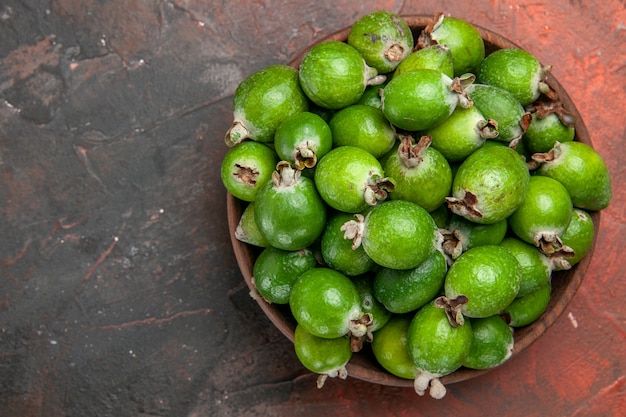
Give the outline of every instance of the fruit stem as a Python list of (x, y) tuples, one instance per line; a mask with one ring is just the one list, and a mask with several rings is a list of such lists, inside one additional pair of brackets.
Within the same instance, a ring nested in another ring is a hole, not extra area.
[(232, 147), (241, 142), (245, 139), (249, 138), (249, 132), (247, 128), (243, 124), (241, 120), (235, 120), (229, 129), (226, 133), (225, 138), (225, 143), (228, 147)]

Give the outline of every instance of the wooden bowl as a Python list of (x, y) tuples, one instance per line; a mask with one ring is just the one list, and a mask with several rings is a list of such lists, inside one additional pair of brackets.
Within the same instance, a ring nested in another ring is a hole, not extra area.
[[(563, 312), (574, 296), (582, 281), (589, 264), (595, 245), (595, 236), (594, 243), (586, 256), (570, 270), (553, 272), (552, 279), (552, 293), (550, 302), (544, 314), (530, 325), (514, 329), (515, 344), (511, 360), (541, 336), (557, 319)], [(397, 377), (387, 372), (377, 363), (370, 350), (363, 348), (363, 352), (355, 353), (346, 367), (350, 377), (374, 383), (391, 386), (412, 387), (413, 381)], [(249, 288), (253, 290), (252, 276), (253, 264), (260, 250), (235, 239), (235, 230), (246, 204), (228, 193), (227, 198), (228, 222), (233, 249), (241, 272)], [(282, 333), (293, 342), (296, 323), (287, 306), (270, 304), (259, 297), (257, 301), (262, 310)], [(566, 110), (576, 117), (576, 140), (591, 145), (590, 137), (577, 109), (565, 90), (552, 76), (546, 81), (557, 93)], [(487, 54), (497, 49), (514, 47), (521, 48), (509, 40), (489, 30), (475, 26), (484, 40)], [(490, 370), (460, 369), (439, 379), (444, 384), (448, 384), (471, 379)], [(402, 16), (412, 29), (416, 37), (433, 17), (429, 16)], [(351, 28), (347, 27), (332, 34), (316, 43), (331, 40), (346, 41)], [(297, 68), (308, 50), (308, 48), (289, 61), (289, 65)], [(590, 212), (597, 233), (601, 212)]]

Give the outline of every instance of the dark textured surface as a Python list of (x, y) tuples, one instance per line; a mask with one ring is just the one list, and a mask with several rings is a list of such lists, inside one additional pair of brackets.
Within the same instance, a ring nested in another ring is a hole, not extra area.
[[(0, 4), (0, 411), (1, 417), (60, 416), (281, 416), (304, 415), (381, 416), (451, 415), (550, 416), (622, 416), (626, 411), (626, 319), (623, 244), (626, 231), (623, 140), (626, 135), (623, 100), (626, 95), (626, 12), (622, 1), (477, 1), (464, 3), (451, 1), (251, 1), (3, 0)], [(590, 131), (595, 148), (605, 157), (613, 178), (614, 202), (603, 214), (598, 246), (586, 279), (569, 308), (547, 334), (511, 362), (474, 380), (451, 385), (443, 402), (417, 396), (412, 390), (377, 386), (354, 380), (329, 380), (321, 391), (315, 388), (314, 377), (300, 366), (289, 342), (270, 323), (249, 295), (233, 256), (226, 223), (225, 192), (218, 176), (220, 160), (226, 151), (222, 136), (232, 121), (231, 100), (236, 84), (252, 71), (274, 63), (284, 63), (309, 44), (380, 7), (406, 14), (431, 14), (440, 9), (505, 35), (553, 66), (553, 72), (574, 100)]]

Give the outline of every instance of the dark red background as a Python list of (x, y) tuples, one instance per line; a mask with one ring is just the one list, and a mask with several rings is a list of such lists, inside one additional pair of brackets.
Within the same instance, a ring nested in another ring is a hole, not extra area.
[[(382, 416), (621, 416), (626, 414), (626, 291), (624, 246), (626, 230), (625, 153), (626, 12), (622, 1), (361, 1), (333, 0), (265, 1), (5, 0), (0, 6), (0, 414), (7, 417), (55, 416)], [(585, 280), (572, 303), (546, 335), (509, 363), (481, 377), (449, 386), (444, 401), (418, 397), (411, 389), (389, 388), (353, 380), (329, 380), (321, 391), (315, 388), (315, 378), (300, 366), (289, 342), (274, 328), (249, 295), (232, 253), (226, 222), (225, 191), (219, 179), (219, 164), (226, 150), (222, 137), (232, 120), (232, 94), (238, 82), (253, 71), (273, 63), (284, 63), (311, 43), (380, 7), (403, 14), (432, 14), (439, 9), (502, 34), (553, 66), (553, 73), (574, 100), (589, 129), (594, 146), (604, 156), (613, 177), (613, 202), (603, 213), (595, 254)]]

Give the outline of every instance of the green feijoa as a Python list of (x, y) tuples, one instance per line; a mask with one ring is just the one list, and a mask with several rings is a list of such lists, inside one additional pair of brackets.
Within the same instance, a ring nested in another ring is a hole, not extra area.
[(556, 179), (563, 184), (570, 194), (574, 207), (594, 211), (603, 209), (607, 207), (612, 197), (611, 181), (608, 169), (602, 157), (590, 146), (582, 142), (572, 141), (573, 142), (557, 143), (548, 153), (537, 153), (532, 156), (532, 160), (539, 166), (536, 170), (538, 174)]
[(405, 59), (412, 51), (414, 44), (413, 36), (410, 28), (405, 20), (393, 12), (379, 10), (361, 17), (352, 25), (348, 35), (347, 43), (359, 51), (368, 65), (374, 68), (381, 74), (393, 71), (401, 61)]
[(382, 268), (377, 271), (373, 282), (374, 295), (391, 313), (406, 313), (417, 310), (436, 297), (442, 289), (447, 269), (446, 259), (440, 251), (436, 251), (415, 268), (403, 270)]
[(550, 259), (533, 245), (525, 242), (516, 237), (507, 237), (502, 241), (501, 245), (510, 251), (517, 260), (521, 268), (522, 274), (520, 287), (516, 298), (523, 297), (550, 283), (553, 268)]
[(510, 143), (514, 146), (520, 141), (524, 133), (521, 123), (526, 114), (525, 110), (518, 100), (508, 91), (495, 86), (484, 84), (470, 84), (465, 90), (475, 106), (485, 118), (495, 124), (498, 134), (493, 139), (504, 142)]
[(412, 316), (404, 315), (393, 315), (386, 325), (375, 333), (371, 347), (375, 358), (382, 367), (395, 376), (406, 379), (414, 379), (417, 373), (412, 360), (409, 355), (407, 345), (407, 335)]
[(298, 71), (286, 65), (279, 64), (270, 66), (257, 71), (246, 78), (239, 84), (234, 94), (233, 103), (234, 120), (233, 124), (226, 134), (225, 141), (229, 147), (239, 143), (245, 139), (250, 139), (261, 142), (272, 142), (275, 131), (282, 120), (291, 115), (308, 109), (308, 101), (300, 86), (298, 78)]
[(321, 238), (320, 245), (321, 254), (324, 261), (328, 266), (348, 276), (355, 276), (363, 274), (371, 270), (375, 264), (371, 258), (367, 255), (362, 247), (353, 249), (351, 241), (344, 238), (343, 224), (353, 219), (353, 215), (349, 213), (337, 212), (330, 215), (324, 232)]
[(310, 371), (319, 374), (317, 381), (317, 387), (322, 388), (325, 382), (328, 377), (338, 377), (345, 380), (348, 375), (346, 365), (352, 357), (352, 352), (349, 339), (344, 337), (335, 338), (331, 339), (318, 337), (308, 332), (303, 326), (297, 325), (294, 334), (294, 348), (297, 356), (302, 365)]
[(522, 270), (517, 260), (509, 250), (499, 245), (485, 245), (472, 248), (461, 254), (450, 267), (445, 279), (444, 288), (445, 296), (449, 299), (455, 299), (460, 296), (466, 297), (468, 301), (460, 306), (460, 311), (464, 316), (476, 318), (487, 317), (500, 312), (515, 299), (520, 288), (522, 275)]
[(441, 236), (432, 218), (426, 210), (414, 203), (403, 200), (388, 200), (380, 203), (367, 212), (366, 217), (355, 215), (358, 219), (347, 222), (343, 227), (346, 232), (346, 238), (352, 239), (355, 248), (361, 245), (370, 258), (378, 265), (393, 269), (413, 269), (423, 262), (436, 250), (441, 241)]
[(430, 214), (439, 229), (443, 229), (447, 228), (451, 217), (451, 213), (446, 204), (442, 204), (441, 206), (430, 212)]
[(570, 196), (567, 190), (560, 182), (549, 177), (536, 175), (531, 177), (526, 198), (515, 212), (509, 216), (508, 221), (511, 230), (521, 239), (538, 247), (544, 253), (548, 255), (560, 250), (572, 251), (563, 246), (560, 237), (564, 232), (571, 220), (573, 207)]
[(497, 127), (492, 121), (486, 120), (479, 110), (474, 106), (467, 108), (457, 107), (449, 117), (441, 123), (433, 128), (430, 129), (425, 133), (432, 138), (432, 147), (438, 150), (449, 162), (453, 163), (462, 161), (484, 144), (487, 139), (497, 136)]
[(277, 304), (288, 304), (292, 286), (295, 281), (303, 272), (316, 266), (316, 259), (310, 249), (303, 249), (296, 251), (285, 251), (271, 247), (267, 247), (258, 256), (253, 266), (253, 277), (255, 286), (261, 296), (269, 302)]
[(505, 362), (512, 356), (514, 345), (514, 337), (513, 330), (498, 314), (484, 318), (470, 319), (473, 335), (470, 350), (463, 364), (466, 367), (472, 369), (490, 369), (500, 365)]
[(332, 141), (333, 147), (348, 146), (353, 146), (361, 148), (372, 154), (374, 157), (379, 158), (385, 154), (392, 148), (395, 143), (396, 136), (394, 127), (385, 119), (381, 109), (366, 105), (359, 104), (355, 104), (336, 111), (329, 124), (332, 134)]
[(512, 327), (520, 327), (528, 325), (537, 320), (545, 311), (549, 303), (552, 289), (550, 284), (546, 284), (533, 292), (522, 297), (517, 298), (502, 311), (503, 316)]
[(238, 240), (255, 246), (264, 248), (270, 246), (268, 241), (263, 236), (259, 230), (254, 215), (254, 202), (250, 202), (245, 208), (236, 227), (235, 236)]
[(506, 146), (495, 145), (489, 146), (484, 145), (469, 156), (461, 163), (454, 178), (452, 188), (452, 196), (446, 199), (449, 208), (454, 213), (475, 222), (483, 224), (495, 223), (507, 218), (520, 206), (526, 197), (530, 175), (525, 160), (514, 150)]
[(374, 276), (370, 274), (365, 274), (352, 278), (361, 298), (361, 308), (364, 313), (370, 313), (372, 322), (369, 328), (369, 332), (375, 332), (386, 326), (392, 314), (382, 303), (375, 298), (373, 287)]
[(460, 94), (452, 91), (453, 80), (446, 75), (436, 70), (428, 69), (418, 69), (406, 72), (392, 78), (383, 89), (381, 94), (382, 108), (385, 117), (395, 126), (408, 131), (418, 131), (430, 129), (442, 122), (451, 115), (459, 102)]
[(449, 321), (445, 309), (437, 307), (432, 301), (417, 311), (410, 324), (407, 334), (407, 344), (409, 355), (418, 371), (414, 384), (414, 388), (419, 395), (423, 395), (426, 389), (430, 387), (429, 394), (435, 398), (442, 398), (446, 392), (445, 388), (437, 378), (451, 373), (461, 367), (470, 350), (473, 335), (471, 325), (469, 321), (460, 326), (453, 326)]
[(555, 101), (539, 101), (528, 107), (532, 118), (528, 122), (525, 133), (523, 137), (523, 142), (531, 154), (536, 153), (548, 152), (558, 142), (562, 143), (573, 141), (575, 137), (575, 118), (564, 109), (562, 103)]
[(459, 76), (466, 73), (475, 73), (485, 57), (485, 47), (483, 39), (475, 26), (464, 20), (444, 15), (443, 13), (439, 13), (434, 19), (432, 23), (426, 26), (419, 38), (418, 45), (427, 45), (435, 42), (448, 47), (451, 54), (455, 76)]
[(352, 213), (358, 213), (373, 205), (387, 198), (387, 191), (393, 190), (393, 182), (384, 176), (383, 168), (375, 157), (364, 149), (353, 146), (342, 146), (333, 149), (322, 158), (318, 163), (315, 170), (314, 180), (320, 195), (328, 205), (337, 210)]
[(574, 208), (571, 220), (565, 231), (561, 236), (561, 240), (564, 245), (572, 249), (574, 253), (572, 257), (564, 257), (562, 254), (552, 255), (551, 259), (553, 262), (554, 270), (558, 270), (569, 269), (579, 262), (588, 252), (592, 248), (595, 231), (593, 221), (589, 213), (582, 209)]
[(326, 122), (318, 115), (310, 112), (302, 112), (293, 115), (282, 121), (276, 130), (274, 138), (274, 144), (276, 152), (281, 159), (289, 162), (297, 169), (302, 170), (306, 168), (313, 168), (321, 157), (331, 150), (333, 143), (332, 133), (330, 128)]
[(380, 109), (382, 109), (382, 105), (380, 97), (380, 93), (385, 84), (373, 86), (367, 86), (363, 94), (359, 100), (354, 104), (359, 104), (366, 105)]
[(430, 69), (440, 71), (452, 79), (454, 76), (454, 72), (452, 58), (449, 48), (445, 45), (433, 44), (417, 50), (408, 56), (398, 65), (393, 74), (394, 77), (403, 73), (417, 69)]
[(221, 163), (221, 179), (226, 189), (234, 196), (241, 200), (249, 202), (254, 201), (259, 190), (264, 185), (269, 182), (278, 161), (278, 157), (272, 149), (264, 144), (251, 141), (246, 141), (229, 149)]
[(431, 140), (430, 136), (422, 136), (416, 144), (411, 136), (404, 136), (395, 154), (390, 155), (385, 164), (384, 169), (385, 174), (394, 179), (395, 186), (393, 192), (389, 194), (389, 198), (411, 201), (419, 205), (430, 212), (441, 206), (450, 192), (452, 181), (452, 173), (448, 161), (439, 151), (431, 147)]
[(336, 41), (327, 41), (318, 44), (309, 50), (304, 57), (299, 69), (299, 78), (301, 87), (308, 98), (317, 105), (329, 109), (339, 109), (355, 103), (359, 100), (368, 85), (375, 85), (384, 82), (385, 76), (379, 76), (375, 69), (368, 66), (358, 51), (347, 43)]
[(267, 182), (259, 191), (255, 200), (254, 214), (256, 223), (261, 233), (274, 248), (292, 251), (308, 247), (322, 234), (326, 221), (326, 208), (316, 189), (313, 181), (300, 175), (300, 171), (292, 169), (287, 161), (282, 161), (277, 164), (276, 169), (272, 175), (272, 180)]
[(356, 286), (349, 278), (337, 271), (324, 267), (318, 267), (306, 271), (299, 276), (292, 287), (289, 303), (290, 309), (298, 324), (305, 328), (308, 332), (319, 337), (330, 339), (350, 335), (357, 337), (362, 337), (368, 332), (367, 323), (363, 319), (368, 316), (361, 310), (361, 300)]
[(524, 50), (517, 48), (505, 48), (494, 51), (483, 60), (477, 73), (477, 81), (482, 84), (487, 84), (502, 88), (510, 92), (520, 103), (523, 106), (529, 105), (539, 98), (540, 94), (549, 92), (549, 88), (545, 82), (546, 75), (547, 73), (535, 56)]
[(460, 216), (453, 214), (450, 219), (449, 224), (441, 232), (445, 238), (442, 247), (445, 253), (450, 256), (452, 260), (456, 259), (464, 252), (474, 247), (486, 245), (497, 245), (501, 243), (505, 237), (508, 227), (506, 219), (490, 224), (480, 224), (466, 219)]

